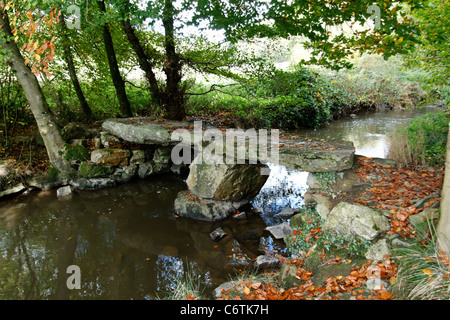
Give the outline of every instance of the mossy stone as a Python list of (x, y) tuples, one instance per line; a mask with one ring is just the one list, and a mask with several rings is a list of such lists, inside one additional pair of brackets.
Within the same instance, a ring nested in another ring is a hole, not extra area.
[(84, 162), (80, 165), (79, 172), (80, 176), (86, 178), (93, 178), (106, 177), (112, 175), (114, 172), (114, 168), (109, 166), (105, 166), (99, 165), (89, 162)]

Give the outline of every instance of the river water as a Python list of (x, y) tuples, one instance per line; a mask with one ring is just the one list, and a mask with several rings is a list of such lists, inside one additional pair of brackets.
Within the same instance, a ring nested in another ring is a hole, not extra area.
[[(275, 215), (285, 207), (303, 205), (303, 196), (307, 190), (306, 179), (307, 173), (294, 171), (278, 166), (272, 166), (271, 176), (261, 191), (252, 202), (253, 206), (261, 208), (263, 213), (251, 215), (248, 219), (240, 220), (231, 218), (215, 223), (211, 223), (176, 217), (172, 207), (178, 192), (187, 189), (183, 177), (173, 175), (155, 176), (102, 190), (75, 192), (69, 199), (57, 200), (56, 191), (41, 192), (8, 200), (0, 200), (0, 299), (141, 299), (145, 297), (162, 298), (173, 289), (177, 281), (188, 273), (205, 288), (205, 296), (236, 272), (229, 266), (233, 240), (239, 242), (244, 253), (253, 258), (267, 251), (285, 252), (283, 244), (273, 239), (263, 228), (281, 222)], [(300, 131), (296, 134), (328, 140), (349, 140), (354, 142), (357, 154), (373, 157), (386, 157), (390, 134), (396, 127), (425, 112), (434, 112), (435, 109), (426, 108), (422, 110), (372, 113), (337, 121), (327, 127), (314, 131)], [(67, 280), (73, 274), (66, 269), (72, 265), (79, 266), (81, 289), (68, 289)], [(220, 225), (228, 236), (218, 241), (213, 241), (208, 235)]]

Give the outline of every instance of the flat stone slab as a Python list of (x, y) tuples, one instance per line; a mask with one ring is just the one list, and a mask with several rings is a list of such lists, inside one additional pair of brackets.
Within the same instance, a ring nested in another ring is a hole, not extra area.
[(295, 138), (280, 139), (279, 160), (279, 164), (291, 169), (308, 172), (340, 172), (351, 168), (354, 162), (355, 148), (353, 142), (347, 141), (342, 141), (332, 142), (321, 139)]
[[(340, 172), (351, 168), (354, 162), (355, 148), (352, 142), (346, 141), (338, 141), (334, 142), (321, 139), (300, 138), (299, 136), (283, 134), (275, 134), (277, 130), (251, 130), (231, 129), (204, 128), (195, 123), (159, 120), (152, 118), (129, 118), (127, 119), (111, 119), (103, 122), (103, 129), (113, 135), (130, 143), (171, 146), (182, 144), (197, 149), (209, 152), (213, 149), (221, 150), (229, 156), (227, 149), (234, 148), (237, 152), (232, 156), (237, 164), (242, 159), (249, 161), (256, 161), (260, 163), (271, 163), (275, 165), (281, 165), (294, 170), (309, 172)], [(207, 149), (213, 140), (216, 147)], [(178, 131), (176, 135), (174, 132), (181, 129), (186, 134), (184, 135)], [(278, 152), (278, 157), (272, 155)], [(250, 153), (250, 146), (253, 146)]]
[(110, 119), (105, 121), (102, 126), (103, 129), (111, 134), (128, 142), (137, 144), (160, 145), (169, 145), (174, 143), (171, 138), (172, 132), (178, 129), (189, 129), (189, 123), (183, 122), (157, 120), (153, 118), (127, 118), (123, 119)]

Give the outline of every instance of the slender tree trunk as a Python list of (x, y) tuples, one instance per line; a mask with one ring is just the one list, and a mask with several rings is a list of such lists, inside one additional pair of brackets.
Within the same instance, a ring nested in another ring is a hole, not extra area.
[[(120, 106), (121, 115), (124, 117), (132, 117), (131, 107), (126, 93), (125, 87), (125, 83), (120, 73), (114, 48), (112, 37), (107, 22), (103, 26), (103, 37), (112, 79), (116, 91)], [(100, 10), (106, 15), (106, 9), (104, 0), (96, 1)]]
[(184, 88), (181, 87), (182, 73), (182, 65), (179, 54), (176, 51), (174, 32), (174, 9), (172, 0), (165, 0), (165, 5), (163, 13), (163, 22), (165, 33), (165, 43), (164, 43), (166, 54), (166, 61), (163, 70), (166, 75), (166, 84), (165, 101), (164, 101), (166, 112), (166, 117), (175, 120), (183, 120), (186, 114), (185, 111), (185, 105), (184, 101), (185, 95)]
[(437, 229), (437, 236), (438, 248), (443, 251), (450, 257), (450, 131), (449, 129), (447, 144), (445, 171), (444, 181), (443, 188), (441, 194), (441, 200), (440, 209), (441, 213), (440, 218)]
[(1, 29), (0, 46), (8, 55), (8, 61), (11, 66), (13, 71), (23, 90), (35, 119), (42, 137), (51, 163), (58, 169), (62, 171), (66, 171), (70, 170), (70, 165), (68, 161), (64, 159), (64, 152), (65, 144), (63, 140), (56, 121), (47, 103), (46, 99), (35, 75), (31, 72), (30, 68), (25, 65), (25, 61), (16, 44), (12, 39), (14, 39), (11, 30), (7, 13), (0, 9), (0, 25), (3, 25)]
[(72, 55), (71, 48), (69, 44), (68, 39), (66, 33), (69, 32), (64, 19), (64, 15), (61, 11), (60, 26), (61, 26), (64, 45), (63, 47), (64, 51), (64, 58), (67, 64), (68, 68), (69, 74), (82, 109), (85, 115), (88, 119), (92, 119), (92, 111), (86, 99), (77, 76), (75, 66)]
[(155, 74), (153, 70), (154, 66), (150, 63), (151, 59), (145, 51), (141, 44), (139, 39), (136, 34), (134, 28), (133, 28), (129, 19), (124, 19), (122, 22), (124, 31), (138, 58), (138, 62), (141, 68), (144, 72), (146, 78), (148, 82), (154, 101), (158, 104), (162, 104), (162, 94), (157, 80)]
[[(164, 49), (165, 47), (166, 58), (163, 70), (166, 76), (166, 84), (164, 88), (160, 87), (153, 70), (152, 58), (144, 49), (131, 24), (130, 20), (124, 17), (122, 22), (125, 33), (137, 56), (140, 67), (143, 71), (149, 84), (153, 99), (158, 104), (163, 108), (166, 118), (174, 120), (182, 120), (186, 116), (185, 109), (185, 88), (181, 85), (182, 75), (182, 62), (179, 55), (176, 51), (174, 32), (174, 9), (172, 0), (165, 0), (162, 20), (165, 32)], [(127, 2), (128, 8), (129, 11), (129, 2)]]

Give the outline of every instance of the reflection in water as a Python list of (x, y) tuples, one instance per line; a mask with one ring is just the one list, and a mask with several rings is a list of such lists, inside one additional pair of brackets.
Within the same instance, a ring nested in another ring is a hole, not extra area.
[[(0, 201), (0, 299), (140, 299), (146, 295), (162, 296), (173, 287), (174, 283), (188, 271), (200, 279), (209, 292), (228, 278), (233, 270), (226, 266), (230, 260), (233, 239), (239, 241), (243, 252), (253, 258), (266, 251), (283, 251), (283, 246), (264, 231), (265, 226), (280, 222), (276, 214), (287, 206), (294, 207), (303, 204), (303, 196), (307, 190), (306, 181), (307, 173), (294, 171), (271, 165), (271, 175), (259, 195), (253, 199), (252, 205), (263, 210), (263, 215), (253, 215), (244, 220), (227, 219), (221, 222), (213, 223), (174, 218), (173, 203), (178, 192), (186, 189), (186, 185), (182, 178), (173, 175), (153, 177), (104, 190), (76, 192), (68, 199), (63, 201), (56, 198), (56, 191), (44, 192), (10, 201)], [(312, 137), (353, 141), (358, 153), (366, 156), (385, 157), (390, 134), (395, 127), (417, 114), (412, 112), (391, 112), (360, 116), (356, 119), (348, 119), (336, 122), (324, 129), (298, 133)], [(79, 266), (81, 271), (81, 290), (69, 290), (66, 285), (67, 267), (74, 264)], [(229, 235), (218, 242), (212, 241), (208, 234), (219, 226)]]
[[(146, 295), (163, 297), (188, 270), (207, 287), (206, 292), (210, 292), (217, 286), (228, 279), (233, 270), (226, 266), (230, 260), (233, 239), (238, 240), (244, 253), (253, 259), (261, 253), (260, 242), (266, 235), (263, 230), (267, 226), (258, 214), (243, 220), (229, 219), (215, 223), (174, 218), (173, 205), (177, 193), (187, 187), (182, 178), (174, 175), (166, 175), (133, 182), (113, 188), (94, 191), (78, 191), (66, 200), (57, 200), (55, 191), (38, 193), (27, 198), (17, 198), (21, 203), (8, 202), (0, 203), (0, 299), (140, 299)], [(65, 272), (70, 265), (78, 265), (81, 271), (81, 290), (69, 290), (65, 284), (69, 275)], [(219, 225), (229, 235), (218, 242), (213, 241), (209, 235)], [(277, 246), (275, 242), (264, 239), (272, 250)]]
[(297, 131), (300, 135), (304, 136), (320, 138), (327, 140), (341, 140), (352, 141), (355, 146), (357, 154), (369, 157), (378, 157), (382, 158), (386, 157), (390, 142), (390, 137), (394, 130), (407, 123), (413, 118), (426, 113), (441, 111), (439, 108), (431, 107), (425, 107), (420, 109), (402, 111), (400, 110), (361, 114), (354, 118), (345, 119), (333, 122), (329, 126), (314, 131), (308, 130)]
[(303, 197), (307, 190), (306, 180), (308, 175), (308, 172), (300, 172), (289, 169), (282, 166), (269, 165), (271, 172), (269, 178), (259, 194), (252, 200), (252, 206), (261, 208), (264, 212), (261, 216), (266, 224), (270, 226), (278, 223), (281, 221), (275, 215), (285, 207), (298, 207), (303, 205), (304, 203)]

